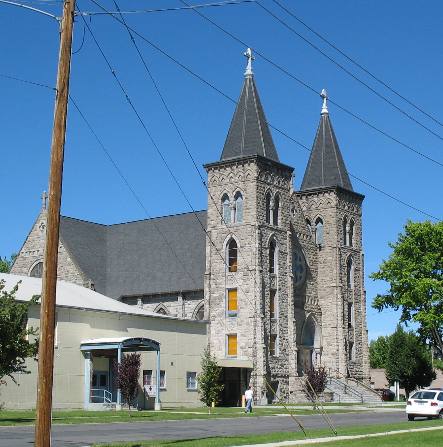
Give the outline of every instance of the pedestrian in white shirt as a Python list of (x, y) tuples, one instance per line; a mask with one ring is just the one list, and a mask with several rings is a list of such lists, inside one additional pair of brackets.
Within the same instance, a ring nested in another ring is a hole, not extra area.
[(253, 394), (253, 391), (251, 387), (249, 386), (245, 392), (245, 396), (246, 404), (245, 413), (252, 413)]

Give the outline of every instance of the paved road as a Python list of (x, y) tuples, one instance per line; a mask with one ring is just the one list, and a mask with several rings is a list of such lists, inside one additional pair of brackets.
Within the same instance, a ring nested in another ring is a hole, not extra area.
[[(192, 439), (219, 436), (228, 436), (252, 433), (256, 434), (277, 431), (297, 431), (294, 421), (288, 416), (275, 416), (226, 419), (146, 422), (104, 424), (60, 425), (53, 426), (53, 438), (52, 447), (79, 447), (88, 446), (98, 442), (132, 441), (143, 440), (168, 439)], [(404, 411), (390, 411), (392, 412), (334, 414), (330, 415), (334, 423), (338, 427), (357, 425), (362, 425), (394, 423), (405, 420)], [(0, 427), (0, 447), (29, 447), (33, 445), (34, 433), (34, 427), (27, 426), (19, 427)], [(327, 425), (320, 415), (298, 417), (306, 428), (321, 428)]]

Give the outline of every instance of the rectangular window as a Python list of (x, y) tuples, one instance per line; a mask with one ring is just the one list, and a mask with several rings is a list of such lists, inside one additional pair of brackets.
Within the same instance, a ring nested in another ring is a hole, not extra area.
[(160, 370), (160, 389), (166, 389), (166, 375), (164, 370)]
[(186, 377), (187, 389), (190, 390), (196, 390), (197, 388), (197, 373), (195, 372), (188, 372), (186, 373)]
[(144, 385), (148, 386), (153, 385), (153, 383), (152, 370), (143, 370), (143, 385), (146, 386)]
[(228, 356), (236, 357), (237, 355), (237, 334), (229, 334), (227, 337), (227, 352)]
[(237, 289), (228, 289), (227, 305), (228, 315), (231, 316), (236, 316), (237, 314), (238, 308), (237, 293)]
[(269, 354), (272, 356), (276, 356), (277, 354), (277, 334), (271, 334), (270, 337), (269, 350)]
[(270, 292), (270, 317), (271, 319), (275, 319), (276, 317), (276, 291), (275, 289), (271, 289)]

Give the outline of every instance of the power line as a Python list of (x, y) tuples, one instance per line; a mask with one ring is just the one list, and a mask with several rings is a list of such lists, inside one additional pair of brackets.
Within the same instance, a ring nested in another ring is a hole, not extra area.
[(356, 81), (365, 87), (371, 92), (391, 106), (400, 113), (439, 139), (443, 141), (443, 137), (419, 121), (394, 103), (387, 97), (380, 93), (341, 64), (331, 57), (320, 48), (304, 36), (299, 33), (292, 27), (279, 17), (267, 8), (259, 1), (255, 3), (279, 23), (310, 46), (351, 77)]
[(43, 10), (20, 3), (12, 1), (6, 0), (0, 0), (0, 3), (3, 3), (12, 6), (20, 7), (29, 10), (33, 12), (39, 13), (46, 16), (50, 17), (56, 20), (60, 23), (61, 19), (61, 17), (55, 15)]
[(102, 150), (131, 194), (143, 211), (148, 219), (152, 220), (154, 227), (159, 233), (169, 249), (177, 260), (184, 271), (194, 284), (197, 290), (200, 287), (195, 279), (186, 268), (185, 265), (170, 243), (167, 237), (157, 224), (155, 219), (151, 216), (146, 207), (116, 162), (113, 158), (85, 115), (81, 110), (74, 98), (70, 94), (69, 98), (84, 122)]
[(276, 4), (288, 14), (328, 45), (335, 50), (352, 63), (386, 88), (394, 94), (403, 100), (436, 123), (443, 127), (443, 123), (419, 106), (401, 94), (390, 85), (377, 76), (372, 73), (372, 72), (342, 50), (310, 26), (294, 13), (283, 5), (277, 0), (271, 0)]
[(87, 11), (79, 13), (84, 16), (104, 15), (109, 14), (117, 14), (121, 15), (136, 14), (151, 13), (176, 11), (198, 9), (214, 7), (221, 7), (244, 4), (245, 3), (255, 3), (257, 0), (228, 0), (224, 1), (212, 3), (206, 3), (194, 5), (183, 7), (176, 7), (153, 9), (129, 10), (122, 10), (112, 11), (107, 12), (99, 11)]
[[(443, 163), (425, 154), (397, 138), (392, 136), (385, 131), (372, 124), (364, 118), (356, 113), (346, 108), (333, 100), (329, 99), (329, 102), (337, 106), (338, 108), (351, 116), (394, 142), (424, 158), (442, 167), (443, 167)], [(316, 89), (305, 81), (299, 78), (280, 65), (270, 59), (261, 52), (254, 48), (255, 53), (271, 65), (312, 92), (317, 95), (319, 90)], [(229, 31), (224, 28), (207, 16), (198, 10), (192, 10), (197, 14), (228, 36), (245, 47), (253, 47)], [(188, 5), (185, 0), (180, 0), (184, 5)]]

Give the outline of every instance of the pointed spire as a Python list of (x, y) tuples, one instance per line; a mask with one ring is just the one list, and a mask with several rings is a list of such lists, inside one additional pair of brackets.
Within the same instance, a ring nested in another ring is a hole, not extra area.
[(325, 187), (339, 186), (348, 190), (353, 191), (352, 185), (332, 126), (327, 106), (327, 91), (323, 89), (320, 95), (323, 99), (320, 121), (311, 153), (301, 187), (301, 191)]
[(221, 156), (221, 160), (225, 160), (253, 155), (259, 155), (279, 162), (279, 160), (265, 116), (256, 87), (252, 70), (252, 60), (255, 60), (249, 47), (244, 54), (248, 60), (245, 73), (245, 78), (242, 90), (230, 127)]
[(248, 60), (244, 75), (245, 75), (245, 77), (254, 75), (253, 74), (252, 67), (252, 61), (256, 59), (255, 58), (252, 53), (252, 49), (251, 48), (247, 48), (246, 53), (245, 51), (244, 55)]

